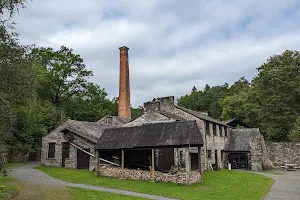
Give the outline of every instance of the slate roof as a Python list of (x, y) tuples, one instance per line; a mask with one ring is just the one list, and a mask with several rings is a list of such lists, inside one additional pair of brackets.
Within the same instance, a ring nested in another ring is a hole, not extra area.
[(174, 114), (169, 112), (160, 110), (159, 113), (169, 118), (173, 119), (177, 121), (186, 121), (184, 118), (179, 115)]
[(68, 120), (64, 125), (62, 131), (61, 129), (62, 132), (69, 131), (81, 136), (92, 141), (96, 142), (100, 137), (104, 131), (104, 130), (108, 128), (117, 127), (110, 124), (106, 124), (94, 122), (89, 122), (72, 120)]
[(223, 121), (221, 122), (229, 126), (236, 127), (239, 125), (242, 126), (246, 128), (250, 128), (248, 125), (238, 119), (234, 118), (233, 119), (225, 120), (227, 121)]
[(95, 149), (107, 150), (112, 149), (123, 149), (152, 147), (175, 146), (180, 146), (189, 145), (193, 146), (198, 145), (203, 145), (203, 141), (199, 130), (195, 121), (184, 121), (182, 122), (170, 122), (154, 123), (131, 127), (125, 127), (106, 129), (96, 144)]
[(190, 114), (194, 116), (203, 120), (209, 121), (212, 122), (223, 125), (227, 126), (226, 124), (222, 123), (222, 122), (210, 117), (207, 115), (200, 112), (194, 111), (177, 105), (173, 105), (177, 108)]
[(227, 151), (250, 151), (251, 149), (250, 143), (252, 139), (253, 138), (261, 135), (259, 129), (257, 128), (243, 128), (239, 129), (231, 129), (229, 141), (228, 146), (224, 149)]

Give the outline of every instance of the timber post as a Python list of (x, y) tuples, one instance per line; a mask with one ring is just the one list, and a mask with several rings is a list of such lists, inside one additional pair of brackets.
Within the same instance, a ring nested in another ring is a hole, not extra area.
[(125, 174), (124, 163), (124, 151), (122, 148), (122, 162), (121, 160), (122, 164), (122, 178), (125, 178)]
[(203, 181), (203, 173), (202, 168), (201, 153), (201, 146), (198, 146), (198, 166), (199, 172), (201, 176), (201, 181)]
[(189, 185), (190, 185), (190, 177), (191, 165), (191, 161), (190, 156), (189, 147), (185, 147), (184, 150), (185, 148), (185, 155), (186, 161), (185, 161), (186, 177), (186, 184)]
[(152, 150), (152, 160), (151, 164), (152, 164), (151, 168), (152, 172), (152, 180), (154, 183), (155, 179), (155, 162), (154, 164), (155, 160), (155, 153), (153, 148)]
[(98, 176), (99, 164), (99, 151), (97, 150), (95, 150), (95, 176)]

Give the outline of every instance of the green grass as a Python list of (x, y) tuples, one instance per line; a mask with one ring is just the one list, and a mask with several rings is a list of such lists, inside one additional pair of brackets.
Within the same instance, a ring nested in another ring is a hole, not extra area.
[(94, 173), (86, 170), (79, 170), (41, 166), (39, 169), (52, 176), (58, 179), (70, 182), (86, 184), (98, 186), (128, 190), (144, 193), (171, 197), (175, 198), (192, 200), (201, 198), (202, 199), (215, 199), (230, 200), (234, 199), (237, 200), (241, 199), (246, 200), (257, 200), (262, 198), (267, 193), (274, 182), (273, 179), (258, 174), (232, 170), (232, 171), (225, 170), (217, 171), (204, 171), (204, 181), (201, 183), (194, 184), (190, 186), (168, 183), (152, 183), (147, 181), (125, 180), (121, 180), (116, 178), (100, 177), (95, 177)]
[(18, 186), (15, 184), (14, 179), (13, 179), (9, 177), (4, 177), (0, 176), (0, 199), (3, 198), (9, 198), (15, 195), (18, 191)]
[(117, 194), (105, 192), (97, 191), (86, 189), (72, 187), (68, 187), (72, 197), (72, 200), (82, 200), (86, 199), (91, 200), (144, 200), (144, 198), (135, 197), (131, 196)]

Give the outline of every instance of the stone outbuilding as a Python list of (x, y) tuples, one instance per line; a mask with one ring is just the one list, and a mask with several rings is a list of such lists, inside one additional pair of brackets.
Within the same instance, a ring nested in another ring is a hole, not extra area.
[(53, 131), (42, 138), (41, 160), (41, 164), (46, 166), (67, 167), (65, 168), (85, 169), (94, 170), (94, 153), (95, 155), (94, 147), (100, 137), (106, 128), (111, 128), (121, 126), (127, 122), (115, 116), (105, 116), (97, 122), (86, 122), (82, 121), (68, 120), (63, 124), (57, 128)]

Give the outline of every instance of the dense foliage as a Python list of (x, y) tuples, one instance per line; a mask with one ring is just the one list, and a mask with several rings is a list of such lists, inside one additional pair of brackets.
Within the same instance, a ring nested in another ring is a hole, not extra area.
[(213, 117), (222, 120), (236, 118), (253, 127), (259, 127), (268, 139), (275, 141), (300, 141), (300, 133), (299, 129), (300, 125), (300, 74), (300, 53), (297, 51), (291, 51), (287, 50), (280, 55), (275, 55), (269, 58), (266, 63), (262, 64), (258, 69), (258, 74), (254, 78), (251, 83), (243, 77), (230, 86), (226, 83), (221, 86), (215, 86), (211, 87), (206, 85), (203, 91), (193, 88), (190, 94), (183, 96), (178, 99), (178, 104), (197, 111), (206, 111)]

